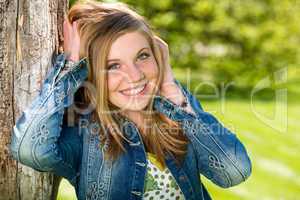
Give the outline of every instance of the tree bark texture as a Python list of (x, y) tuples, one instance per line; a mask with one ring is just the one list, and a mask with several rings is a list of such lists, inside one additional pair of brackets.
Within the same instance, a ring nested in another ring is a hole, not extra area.
[(12, 128), (20, 114), (30, 103), (38, 93), (41, 87), (38, 80), (43, 80), (47, 72), (51, 66), (52, 55), (58, 52), (58, 48), (63, 35), (62, 26), (64, 15), (68, 6), (68, 0), (0, 0), (0, 200), (17, 200), (31, 200), (56, 199), (57, 191), (60, 178), (50, 173), (40, 173), (13, 160), (9, 155), (8, 146), (10, 142), (11, 132)]

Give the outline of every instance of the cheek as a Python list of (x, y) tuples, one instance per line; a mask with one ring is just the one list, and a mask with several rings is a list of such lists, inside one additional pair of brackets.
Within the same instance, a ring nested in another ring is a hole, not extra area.
[(117, 74), (116, 74), (110, 73), (112, 74), (108, 74), (108, 90), (109, 92), (113, 92), (118, 90), (120, 85), (122, 81), (122, 79), (121, 75)]
[(158, 67), (156, 62), (154, 61), (156, 60), (149, 60), (149, 61), (144, 63), (141, 69), (142, 69), (142, 70), (148, 79), (154, 79), (158, 78)]

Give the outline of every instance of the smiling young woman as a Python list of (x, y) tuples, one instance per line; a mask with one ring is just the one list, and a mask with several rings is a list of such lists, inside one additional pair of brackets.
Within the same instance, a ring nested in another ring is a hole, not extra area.
[[(231, 187), (244, 181), (251, 175), (251, 163), (245, 148), (236, 135), (226, 128), (213, 116), (203, 110), (198, 100), (174, 78), (169, 61), (168, 45), (154, 33), (144, 18), (123, 3), (105, 3), (89, 1), (85, 3), (77, 3), (70, 10), (64, 24), (64, 53), (59, 55), (54, 66), (48, 74), (41, 92), (29, 108), (24, 111), (14, 127), (12, 141), (10, 148), (12, 154), (18, 161), (39, 171), (50, 171), (69, 180), (75, 188), (78, 199), (211, 199), (200, 178), (202, 174), (221, 187)], [(73, 105), (72, 94), (80, 97), (89, 108), (95, 108), (86, 113), (79, 113), (78, 123), (72, 127), (63, 121), (65, 108)], [(86, 83), (93, 87), (81, 87)]]
[[(116, 158), (123, 148), (122, 142), (122, 138), (126, 140), (123, 135), (120, 129), (120, 122), (115, 114), (124, 116), (135, 123), (139, 128), (144, 141), (146, 150), (155, 154), (160, 162), (164, 164), (164, 152), (172, 152), (178, 159), (184, 154), (187, 142), (187, 138), (174, 128), (175, 123), (173, 123), (158, 112), (153, 112), (153, 102), (155, 95), (159, 93), (167, 97), (172, 96), (175, 101), (184, 101), (184, 98), (174, 80), (171, 70), (167, 59), (162, 59), (168, 56), (168, 52), (164, 46), (166, 44), (154, 34), (143, 17), (139, 15), (130, 9), (124, 4), (118, 3), (113, 4), (97, 3), (89, 3), (85, 4), (77, 4), (71, 8), (68, 17), (70, 22), (77, 23), (80, 34), (81, 42), (81, 55), (72, 57), (87, 57), (89, 65), (89, 72), (87, 81), (91, 82), (96, 88), (97, 94), (92, 94), (87, 91), (87, 96), (86, 101), (94, 105), (96, 109), (94, 113), (104, 129), (110, 129), (109, 136), (111, 138), (108, 153), (112, 158)], [(163, 123), (168, 123), (170, 127), (166, 129)], [(176, 131), (176, 134), (168, 133)], [(104, 134), (104, 131), (99, 133)], [(161, 88), (168, 87), (168, 89)]]

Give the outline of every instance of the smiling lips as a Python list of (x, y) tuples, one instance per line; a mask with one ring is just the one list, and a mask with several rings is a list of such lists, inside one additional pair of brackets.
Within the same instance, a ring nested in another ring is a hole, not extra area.
[(148, 83), (144, 84), (140, 86), (138, 86), (132, 89), (127, 89), (120, 91), (123, 95), (128, 96), (133, 96), (141, 94), (144, 92), (146, 87)]

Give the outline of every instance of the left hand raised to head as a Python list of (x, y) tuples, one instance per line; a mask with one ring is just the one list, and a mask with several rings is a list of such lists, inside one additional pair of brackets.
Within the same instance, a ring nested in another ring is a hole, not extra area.
[(165, 69), (164, 72), (164, 78), (163, 82), (164, 84), (169, 83), (167, 84), (174, 83), (174, 76), (171, 68), (169, 56), (169, 51), (168, 44), (160, 38), (157, 36), (155, 36), (155, 41), (159, 48), (160, 52), (162, 56), (163, 64)]
[(162, 56), (164, 70), (164, 74), (163, 79), (160, 90), (161, 95), (171, 100), (175, 103), (178, 103), (183, 101), (181, 91), (180, 89), (175, 82), (175, 78), (171, 68), (169, 56), (169, 51), (168, 44), (160, 38), (157, 36), (155, 36), (155, 41), (157, 44), (159, 48), (160, 52)]
[[(155, 41), (157, 44), (162, 55), (164, 71), (164, 75), (162, 84), (160, 90), (160, 94), (170, 100), (174, 103), (178, 105), (183, 105), (184, 101), (187, 104), (186, 99), (178, 85), (175, 82), (175, 78), (173, 72), (171, 68), (169, 56), (169, 51), (168, 44), (160, 38), (157, 36), (155, 36)], [(188, 106), (184, 109), (189, 112), (194, 113), (190, 105), (188, 103)]]

